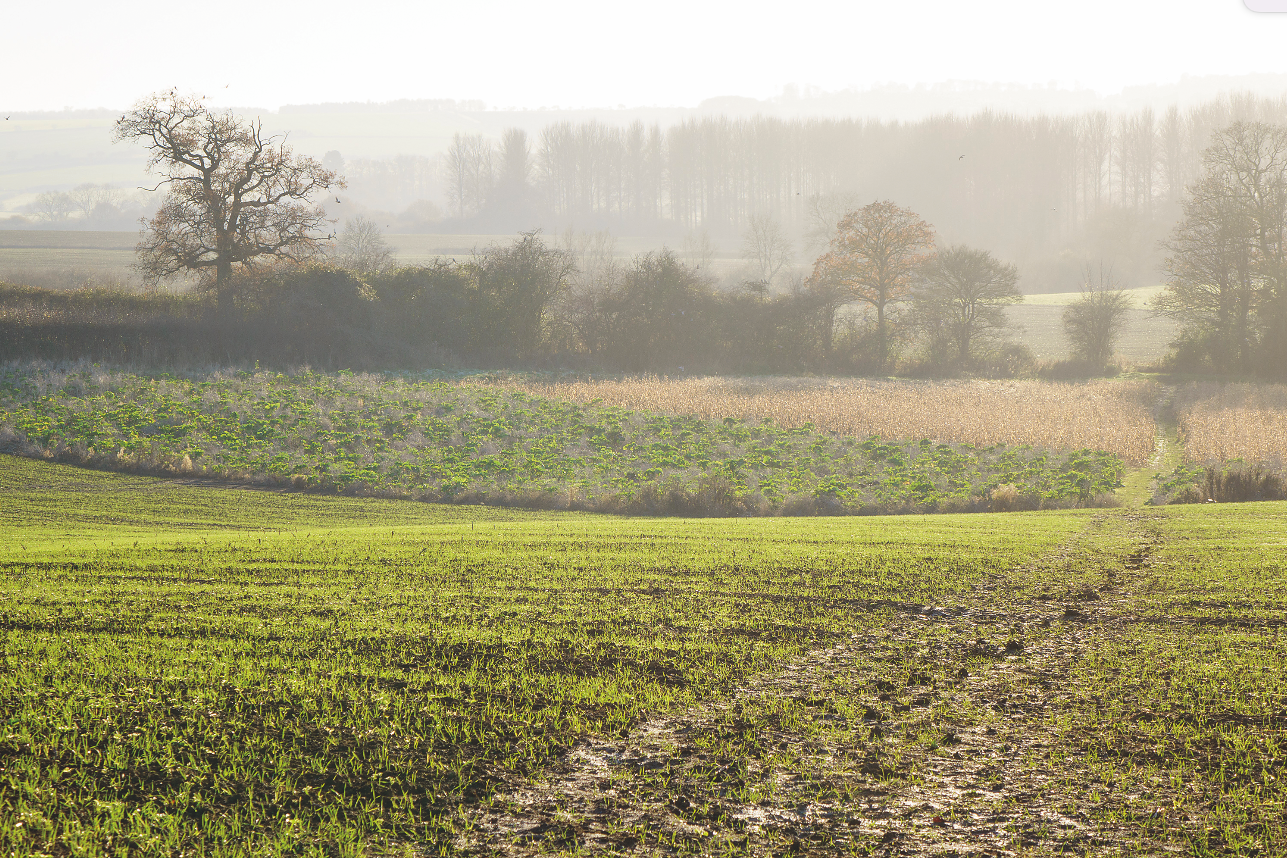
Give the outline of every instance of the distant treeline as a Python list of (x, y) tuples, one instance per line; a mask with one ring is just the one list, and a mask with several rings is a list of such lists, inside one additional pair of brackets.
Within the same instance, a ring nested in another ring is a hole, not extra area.
[[(637, 122), (624, 128), (596, 122), (551, 124), (532, 137), (514, 128), (494, 142), (479, 135), (457, 134), (443, 161), (446, 214), (462, 231), (507, 232), (538, 226), (641, 234), (705, 232), (718, 241), (736, 242), (754, 217), (771, 216), (819, 249), (841, 213), (879, 198), (896, 199), (925, 217), (946, 240), (981, 247), (1019, 263), (1038, 288), (1074, 288), (1083, 261), (1104, 259), (1127, 281), (1155, 278), (1156, 245), (1178, 216), (1183, 190), (1201, 174), (1201, 156), (1213, 132), (1237, 119), (1287, 121), (1287, 101), (1245, 97), (1227, 97), (1186, 110), (1142, 111), (1122, 117), (1098, 111), (1080, 116), (1021, 116), (984, 112), (968, 117), (944, 116), (908, 123), (856, 119), (700, 118), (665, 127)], [(354, 162), (345, 168), (355, 197), (392, 198), (391, 189), (427, 188), (428, 159), (404, 158), (386, 162)]]
[[(465, 262), (398, 268), (364, 275), (327, 266), (282, 267), (238, 279), (235, 314), (220, 317), (209, 293), (149, 296), (102, 289), (64, 292), (15, 286), (0, 286), (0, 359), (80, 359), (177, 366), (260, 362), (261, 366), (372, 369), (472, 366), (564, 367), (637, 372), (807, 373), (813, 372), (866, 373), (881, 369), (872, 328), (859, 315), (837, 324), (828, 343), (831, 308), (809, 289), (774, 296), (754, 291), (723, 292), (668, 251), (642, 256), (613, 275), (610, 288), (583, 288), (569, 253), (548, 247), (537, 234), (526, 234), (510, 244), (493, 246)], [(971, 370), (1008, 375), (1031, 371), (1031, 359), (1021, 347), (983, 349)], [(895, 342), (891, 368), (915, 372), (919, 358), (909, 342), (901, 354)]]

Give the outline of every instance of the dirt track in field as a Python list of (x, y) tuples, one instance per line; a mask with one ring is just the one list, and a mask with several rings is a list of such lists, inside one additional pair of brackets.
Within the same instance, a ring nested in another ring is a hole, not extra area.
[[(1122, 512), (1135, 538), (1124, 558), (1099, 558), (1102, 575), (1097, 588), (1018, 599), (1002, 578), (986, 582), (964, 599), (938, 607), (906, 606), (883, 625), (828, 650), (816, 651), (752, 682), (730, 698), (645, 722), (624, 738), (597, 738), (573, 750), (537, 782), (516, 785), (475, 810), (458, 846), (469, 853), (516, 855), (559, 854), (970, 855), (1164, 853), (1165, 845), (1143, 841), (1138, 827), (1110, 823), (1113, 800), (1055, 726), (1058, 716), (1076, 706), (1074, 666), (1101, 636), (1132, 620), (1120, 581), (1149, 560), (1148, 514)], [(1046, 564), (1062, 562), (1057, 550)]]

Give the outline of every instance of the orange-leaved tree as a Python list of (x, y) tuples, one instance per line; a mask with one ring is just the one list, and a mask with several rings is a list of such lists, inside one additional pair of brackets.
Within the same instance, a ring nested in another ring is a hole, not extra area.
[(889, 201), (877, 201), (849, 213), (840, 220), (827, 252), (817, 260), (808, 285), (818, 295), (824, 309), (823, 330), (825, 348), (829, 356), (836, 311), (845, 304), (860, 301), (871, 305), (876, 312), (878, 360), (883, 369), (888, 359), (888, 319), (890, 305), (906, 300), (910, 295), (916, 272), (932, 251), (935, 239), (933, 228), (916, 214)]

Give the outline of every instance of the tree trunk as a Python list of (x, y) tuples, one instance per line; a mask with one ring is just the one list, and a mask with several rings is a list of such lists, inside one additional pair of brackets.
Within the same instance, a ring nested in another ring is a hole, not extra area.
[(220, 322), (226, 323), (231, 320), (234, 311), (232, 288), (232, 271), (231, 262), (224, 260), (219, 260), (216, 266), (216, 312)]
[(1239, 300), (1239, 315), (1237, 332), (1239, 355), (1239, 372), (1244, 376), (1248, 373), (1250, 366), (1250, 357), (1249, 302), (1244, 299)]
[(823, 337), (824, 361), (829, 369), (832, 353), (835, 315), (837, 307), (831, 303), (826, 303), (823, 308)]
[(879, 368), (880, 372), (884, 372), (887, 364), (887, 348), (885, 314), (885, 306), (883, 301), (876, 304), (877, 316), (877, 345)]

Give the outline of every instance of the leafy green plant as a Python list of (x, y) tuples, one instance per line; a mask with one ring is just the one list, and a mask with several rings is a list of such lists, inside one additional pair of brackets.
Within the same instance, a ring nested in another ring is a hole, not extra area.
[(0, 375), (0, 444), (12, 451), (107, 469), (194, 475), (336, 492), (447, 501), (623, 512), (714, 514), (925, 512), (985, 509), (993, 487), (1015, 485), (1023, 508), (1094, 505), (1118, 485), (1124, 465), (1114, 454), (1085, 450), (1059, 453), (1022, 446), (953, 444), (839, 436), (804, 427), (780, 428), (769, 423), (655, 414), (602, 405), (563, 402), (512, 389), (351, 374), (218, 373), (190, 379), (12, 365)]

